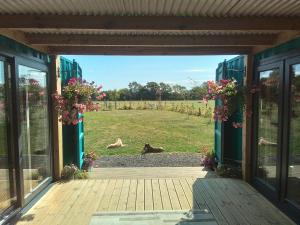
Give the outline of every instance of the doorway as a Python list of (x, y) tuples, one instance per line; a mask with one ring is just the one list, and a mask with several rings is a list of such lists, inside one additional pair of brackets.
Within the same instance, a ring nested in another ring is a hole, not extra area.
[(44, 64), (28, 60), (22, 57), (11, 57), (2, 55), (0, 58), (0, 221), (5, 220), (16, 212), (16, 209), (23, 207), (31, 201), (37, 194), (51, 182), (52, 176), (52, 166), (49, 106), (48, 77), (48, 66)]
[(300, 52), (291, 54), (279, 56), (266, 60), (261, 60), (257, 66), (255, 78), (260, 90), (254, 99), (256, 107), (254, 113), (254, 135), (253, 135), (255, 146), (253, 158), (254, 162), (253, 175), (253, 184), (268, 197), (288, 211), (293, 215), (299, 215), (300, 209), (300, 196), (299, 192), (300, 188), (300, 123)]
[(11, 64), (4, 57), (0, 57), (0, 194), (0, 221), (2, 215), (6, 214), (13, 209), (16, 203), (16, 187), (15, 164), (13, 151), (11, 145), (11, 137), (10, 116), (11, 105), (9, 87), (9, 81), (11, 68)]

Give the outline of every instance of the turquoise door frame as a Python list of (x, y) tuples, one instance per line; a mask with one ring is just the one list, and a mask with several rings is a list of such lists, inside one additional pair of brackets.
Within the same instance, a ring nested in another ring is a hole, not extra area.
[[(215, 152), (216, 158), (218, 162), (223, 163), (226, 161), (231, 161), (240, 162), (242, 159), (242, 128), (234, 128), (232, 125), (233, 122), (243, 122), (243, 106), (241, 105), (235, 113), (225, 122), (215, 122)], [(235, 79), (238, 85), (243, 85), (244, 73), (245, 73), (244, 56), (239, 56), (229, 60), (219, 63), (218, 67), (216, 70), (216, 81), (220, 81), (222, 79)], [(214, 105), (218, 106), (222, 103), (217, 99)]]
[[(84, 153), (84, 122), (80, 122), (76, 125), (63, 125), (63, 151), (64, 165), (75, 164), (78, 168), (82, 168)], [(71, 61), (63, 57), (60, 57), (60, 71), (62, 82), (62, 88), (68, 83), (69, 79), (74, 77), (82, 79), (82, 71), (79, 65), (75, 60)], [(83, 116), (79, 115), (79, 118)]]

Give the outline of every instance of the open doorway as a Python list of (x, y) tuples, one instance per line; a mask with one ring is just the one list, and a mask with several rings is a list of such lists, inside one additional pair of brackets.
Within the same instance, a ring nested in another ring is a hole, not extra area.
[(82, 79), (90, 81), (103, 85), (104, 98), (99, 102), (95, 96), (94, 101), (100, 104), (100, 111), (84, 113), (84, 147), (85, 153), (94, 152), (98, 157), (93, 166), (94, 168), (105, 167), (199, 167), (204, 156), (215, 153), (215, 139), (214, 134), (215, 124), (213, 116), (215, 104), (214, 99), (207, 102), (202, 101), (207, 93), (207, 81), (216, 80), (216, 69), (219, 63), (234, 56), (221, 56), (67, 56), (76, 60), (82, 70)]

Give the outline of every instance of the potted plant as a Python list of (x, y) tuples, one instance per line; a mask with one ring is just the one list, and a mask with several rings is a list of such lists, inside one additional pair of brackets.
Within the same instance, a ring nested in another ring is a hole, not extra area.
[(91, 152), (90, 152), (84, 155), (83, 164), (82, 169), (86, 171), (90, 171), (94, 164), (94, 161), (98, 158), (97, 154), (93, 151)]

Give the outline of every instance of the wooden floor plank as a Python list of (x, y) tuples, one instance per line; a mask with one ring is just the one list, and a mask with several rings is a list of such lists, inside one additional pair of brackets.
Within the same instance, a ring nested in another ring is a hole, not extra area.
[(189, 185), (186, 181), (185, 179), (181, 178), (179, 179), (180, 185), (181, 185), (188, 202), (192, 210), (193, 209), (198, 210), (200, 209), (195, 197), (194, 197), (192, 192), (191, 191), (189, 187)]
[(163, 209), (162, 202), (161, 192), (160, 189), (158, 179), (153, 179), (151, 180), (152, 186), (153, 204), (154, 210), (161, 210)]
[(179, 179), (172, 179), (174, 187), (175, 187), (175, 190), (177, 194), (179, 202), (180, 203), (181, 209), (186, 210), (192, 209), (192, 204), (191, 206), (187, 199), (185, 194), (180, 183)]
[[(206, 188), (201, 183), (201, 179), (196, 179), (186, 178), (187, 182), (189, 183), (194, 196), (197, 198), (197, 202), (201, 202), (205, 201), (205, 205), (208, 207), (210, 212), (213, 214), (219, 225), (231, 225), (227, 220), (218, 207), (218, 206), (210, 195), (210, 194)], [(203, 206), (203, 202), (202, 205), (202, 207), (200, 208), (205, 210), (205, 206), (202, 208)]]
[(123, 181), (125, 180), (119, 179), (118, 179), (115, 186), (112, 196), (110, 201), (108, 210), (111, 211), (116, 211), (117, 209), (118, 203), (120, 198), (121, 190), (122, 192)]
[(109, 207), (110, 200), (113, 193), (115, 187), (116, 181), (115, 179), (111, 179), (108, 184), (105, 190), (105, 194), (102, 200), (99, 205), (98, 209), (96, 210), (101, 211), (107, 211)]
[(197, 185), (196, 187), (197, 180), (192, 178), (187, 178), (185, 179), (190, 189), (193, 196), (194, 200), (197, 204), (198, 205), (200, 210), (208, 210), (209, 206), (206, 202), (207, 199), (203, 197), (203, 190), (199, 191)]
[(94, 189), (95, 197), (91, 199), (86, 208), (86, 212), (89, 213), (93, 213), (97, 212), (97, 208), (98, 210), (103, 199), (106, 194), (106, 192), (105, 191), (109, 183), (109, 180), (105, 179), (104, 180), (100, 180), (100, 182), (98, 182)]
[(236, 225), (243, 224), (239, 222), (238, 218), (236, 218), (235, 214), (236, 213), (231, 210), (235, 210), (237, 209), (233, 209), (231, 202), (226, 198), (225, 197), (224, 193), (221, 192), (217, 189), (215, 187), (211, 182), (208, 183), (205, 179), (201, 180), (201, 184), (204, 185), (205, 188), (208, 192), (211, 198), (216, 204), (221, 212), (228, 221), (230, 225)]
[[(222, 179), (221, 177), (220, 180), (216, 180), (214, 179), (208, 181), (208, 180), (202, 181), (204, 182), (216, 193), (221, 197), (218, 198), (221, 198), (223, 203), (226, 207), (226, 211), (229, 211), (232, 216), (233, 214), (233, 216), (238, 223), (239, 224), (241, 223), (245, 225), (250, 225), (251, 221), (248, 221), (243, 214), (243, 213), (241, 209), (242, 206), (240, 202), (238, 201), (236, 201), (235, 196), (237, 195), (232, 196), (228, 196), (228, 193), (224, 190), (222, 190), (222, 183), (220, 182)], [(224, 211), (223, 215), (225, 212), (224, 206), (223, 208), (222, 206), (221, 211), (224, 210)]]
[(136, 209), (136, 205), (137, 189), (137, 180), (133, 179), (134, 180), (131, 180), (130, 184), (130, 188), (128, 197), (127, 208), (126, 210), (129, 211), (135, 211)]
[(138, 179), (137, 193), (136, 202), (136, 210), (139, 211), (144, 211), (145, 209), (145, 180), (143, 179)]
[(180, 202), (179, 202), (178, 198), (174, 185), (172, 181), (172, 179), (165, 179), (170, 198), (173, 211), (174, 210), (180, 210), (181, 208)]
[[(265, 216), (260, 208), (252, 204), (255, 203), (251, 197), (246, 193), (239, 188), (235, 188), (235, 181), (231, 179), (220, 179), (218, 183), (219, 183), (219, 188), (222, 189), (225, 194), (226, 194), (236, 202), (236, 204), (239, 204), (240, 209), (241, 213), (251, 224), (256, 225), (262, 225), (260, 224), (270, 225), (274, 223), (269, 223), (265, 218)], [(254, 221), (253, 218), (257, 218)]]
[[(178, 178), (147, 178), (143, 179), (114, 179), (76, 180), (65, 183), (57, 183), (27, 212), (23, 215), (23, 221), (19, 221), (16, 225), (81, 225), (88, 224), (93, 214), (110, 211), (128, 211), (177, 210), (184, 209), (188, 211), (192, 208), (206, 211), (208, 215), (212, 214), (219, 225), (239, 224), (244, 225), (295, 225), (292, 221), (254, 189), (246, 183), (240, 180), (220, 178), (198, 179), (194, 177)], [(207, 220), (207, 224), (211, 223), (216, 224)]]
[(127, 207), (128, 196), (129, 194), (130, 185), (130, 181), (131, 180), (127, 179), (125, 181), (124, 179), (122, 190), (119, 201), (117, 208), (118, 211), (125, 211)]
[(238, 185), (240, 189), (241, 189), (250, 196), (251, 196), (253, 202), (255, 202), (256, 207), (258, 207), (264, 212), (265, 218), (269, 223), (274, 224), (285, 224), (287, 225), (296, 224), (293, 222), (284, 214), (270, 202), (253, 188), (248, 184), (242, 181), (237, 181)]
[(165, 179), (158, 179), (161, 193), (162, 201), (163, 210), (172, 210), (172, 208), (169, 194), (167, 188), (166, 184)]
[(145, 210), (149, 210), (147, 211), (153, 210), (153, 197), (152, 184), (151, 179), (145, 179)]

